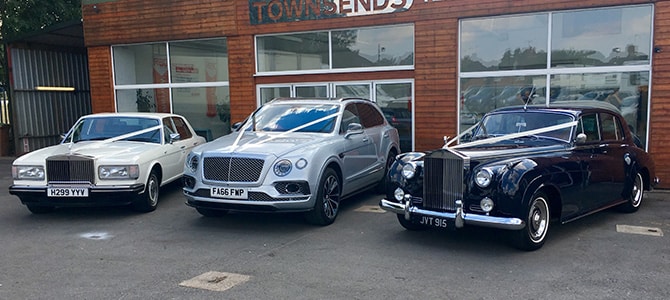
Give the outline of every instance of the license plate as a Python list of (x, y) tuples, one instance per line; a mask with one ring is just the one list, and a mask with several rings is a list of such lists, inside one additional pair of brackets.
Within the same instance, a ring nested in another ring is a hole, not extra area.
[(426, 226), (440, 228), (448, 228), (448, 224), (452, 221), (449, 219), (436, 217), (428, 216), (420, 216), (419, 219), (419, 223)]
[(88, 188), (83, 188), (65, 187), (62, 188), (58, 187), (51, 187), (47, 189), (47, 196), (50, 197), (89, 197), (89, 192)]
[(210, 190), (211, 197), (231, 199), (248, 199), (248, 192), (246, 188), (238, 188), (218, 187), (212, 187)]

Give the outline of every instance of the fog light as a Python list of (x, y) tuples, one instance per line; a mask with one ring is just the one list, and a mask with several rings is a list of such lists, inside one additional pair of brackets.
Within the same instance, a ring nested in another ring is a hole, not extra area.
[(399, 201), (403, 201), (401, 200), (403, 199), (405, 194), (403, 190), (400, 188), (396, 188), (396, 190), (394, 192), (394, 198)]
[(483, 211), (487, 213), (493, 210), (494, 204), (493, 200), (487, 197), (484, 197), (480, 202), (480, 206)]

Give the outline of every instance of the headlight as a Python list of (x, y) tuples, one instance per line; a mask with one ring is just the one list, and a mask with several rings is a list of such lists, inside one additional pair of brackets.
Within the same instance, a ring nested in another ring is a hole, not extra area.
[(487, 197), (484, 197), (480, 202), (480, 207), (483, 211), (487, 213), (493, 210), (494, 205), (493, 200)]
[(476, 176), (475, 177), (475, 182), (479, 187), (483, 188), (488, 187), (491, 183), (493, 176), (493, 174), (491, 170), (484, 168), (477, 172)]
[(402, 169), (402, 174), (406, 179), (410, 179), (414, 177), (416, 170), (416, 168), (414, 164), (410, 163), (406, 164), (405, 164)]
[(100, 179), (103, 180), (126, 179), (137, 179), (139, 176), (139, 165), (126, 165), (124, 166), (100, 166), (98, 169), (98, 174)]
[(405, 195), (404, 191), (400, 188), (396, 188), (396, 190), (394, 192), (394, 198), (399, 201), (403, 200)]
[(197, 155), (191, 155), (186, 161), (186, 166), (190, 171), (194, 172), (197, 170), (199, 162), (199, 156)]
[(45, 172), (43, 166), (12, 166), (12, 174), (14, 179), (21, 180), (45, 180)]
[(292, 165), (290, 161), (285, 159), (277, 162), (274, 166), (273, 170), (276, 175), (281, 177), (285, 176), (289, 174), (292, 168)]

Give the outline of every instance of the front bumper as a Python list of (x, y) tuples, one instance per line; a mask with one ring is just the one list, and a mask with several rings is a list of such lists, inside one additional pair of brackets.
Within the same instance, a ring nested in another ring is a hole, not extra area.
[(490, 216), (466, 213), (463, 210), (463, 205), (461, 201), (456, 202), (457, 208), (455, 212), (439, 212), (421, 209), (411, 205), (411, 201), (405, 201), (405, 204), (382, 199), (378, 205), (383, 209), (398, 214), (404, 215), (406, 220), (411, 220), (415, 217), (423, 216), (434, 217), (452, 220), (457, 228), (462, 228), (465, 224), (477, 226), (503, 229), (510, 230), (522, 230), (526, 225), (522, 219), (514, 218), (494, 217)]
[[(39, 206), (73, 207), (96, 206), (126, 205), (132, 203), (136, 196), (145, 190), (145, 184), (138, 183), (138, 184), (115, 186), (88, 186), (89, 193), (87, 197), (47, 197), (47, 186), (33, 186), (13, 185), (9, 187), (9, 193), (18, 196), (23, 204), (27, 204)], [(61, 188), (66, 186), (57, 186)]]

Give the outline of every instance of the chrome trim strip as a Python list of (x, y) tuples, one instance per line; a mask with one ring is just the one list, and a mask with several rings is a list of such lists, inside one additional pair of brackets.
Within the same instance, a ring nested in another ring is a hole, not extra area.
[(413, 214), (422, 215), (450, 219), (454, 220), (457, 228), (461, 228), (465, 224), (486, 227), (511, 230), (522, 230), (526, 225), (523, 220), (516, 218), (510, 218), (496, 217), (473, 214), (464, 213), (462, 209), (462, 203), (457, 204), (458, 208), (455, 213), (444, 212), (444, 213), (420, 209), (409, 204), (403, 204), (383, 199), (379, 203), (380, 207), (385, 210), (391, 212), (404, 215), (406, 219), (410, 219)]

